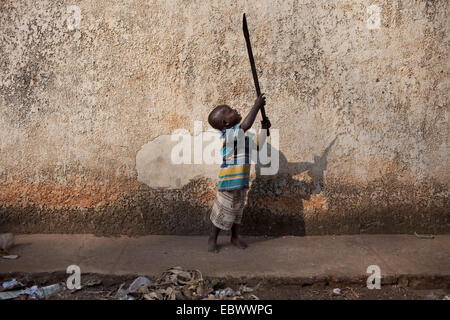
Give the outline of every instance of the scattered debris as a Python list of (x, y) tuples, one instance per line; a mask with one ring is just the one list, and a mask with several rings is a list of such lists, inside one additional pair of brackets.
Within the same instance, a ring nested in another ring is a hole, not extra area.
[(16, 259), (20, 256), (16, 255), (6, 255), (1, 257), (4, 259), (7, 259), (12, 260)]
[(355, 297), (357, 298), (361, 297), (354, 291), (354, 289), (350, 287), (346, 287), (346, 289), (350, 290)]
[(36, 299), (40, 299), (44, 297), (43, 293), (39, 289), (37, 285), (35, 285), (31, 287), (21, 291), (20, 295), (26, 295), (29, 297), (27, 298)]
[(49, 286), (43, 287), (39, 289), (38, 286), (33, 286), (29, 288), (23, 290), (9, 291), (0, 292), (0, 300), (5, 300), (14, 299), (22, 296), (26, 296), (22, 299), (40, 299), (47, 298), (51, 296), (64, 290), (64, 287), (58, 283), (57, 284), (53, 284)]
[(141, 277), (136, 278), (130, 286), (129, 285), (128, 292), (130, 293), (134, 293), (138, 291), (141, 287), (145, 286), (149, 286), (151, 283), (151, 282), (148, 278), (140, 276)]
[(95, 279), (90, 279), (84, 283), (83, 284), (82, 286), (76, 287), (70, 290), (69, 291), (70, 294), (72, 294), (80, 291), (88, 287), (94, 287), (102, 284), (102, 280), (101, 279), (93, 278)]
[(7, 300), (16, 298), (20, 295), (22, 291), (6, 291), (4, 292), (0, 292), (0, 300)]
[(66, 288), (58, 283), (56, 284), (51, 285), (44, 287), (43, 286), (40, 290), (45, 298), (49, 297), (62, 291)]
[(125, 286), (125, 283), (122, 283), (119, 287), (119, 288), (116, 293), (115, 297), (120, 300), (127, 300), (128, 298), (127, 291), (122, 288)]
[(231, 288), (227, 287), (228, 288), (224, 288), (226, 289), (216, 291), (215, 296), (215, 298), (219, 298), (223, 299), (229, 297), (235, 296), (237, 294)]
[(241, 285), (239, 289), (239, 291), (240, 291), (244, 293), (249, 292), (253, 292), (253, 289), (244, 285)]
[(125, 283), (121, 284), (114, 297), (121, 300), (139, 299), (152, 300), (217, 300), (260, 299), (253, 294), (247, 295), (254, 290), (243, 285), (236, 291), (228, 287), (215, 290), (219, 282), (216, 280), (208, 281), (204, 279), (200, 271), (196, 270), (185, 270), (178, 266), (167, 269), (161, 276), (154, 281), (142, 276), (135, 279), (131, 284), (127, 290), (123, 289)]
[[(266, 299), (277, 299), (314, 300), (318, 299), (339, 300), (383, 299), (416, 300), (450, 300), (448, 288), (434, 289), (413, 288), (396, 283), (392, 285), (385, 285), (383, 290), (370, 290), (366, 288), (365, 283), (358, 284), (342, 282), (339, 286), (320, 283), (316, 286), (307, 286), (266, 282), (264, 280), (257, 282), (253, 280), (236, 282), (235, 279), (224, 279), (204, 278), (196, 271), (182, 269), (191, 275), (189, 280), (182, 280), (175, 273), (187, 275), (171, 269), (157, 276), (148, 277), (148, 281), (129, 274), (119, 275), (84, 274), (81, 282), (82, 287), (75, 292), (65, 287), (67, 276), (64, 270), (56, 273), (31, 274), (14, 272), (8, 276), (4, 274), (0, 281), (0, 300), (12, 299), (17, 300), (45, 299), (54, 300), (78, 300), (82, 299), (113, 300), (227, 300), (234, 301)], [(338, 289), (337, 294), (333, 293), (333, 288)], [(44, 287), (49, 284), (57, 284), (48, 287)], [(184, 284), (179, 281), (188, 282), (190, 284)]]
[(0, 287), (0, 292), (2, 291), (6, 291), (15, 289), (24, 287), (24, 285), (20, 282), (19, 282), (15, 279), (10, 280), (12, 281), (5, 282), (3, 283), (1, 289)]
[(48, 286), (40, 288), (35, 285), (30, 288), (28, 288), (21, 290), (9, 291), (5, 291), (13, 288), (17, 288), (17, 286), (22, 286), (24, 285), (14, 279), (10, 281), (3, 283), (2, 287), (6, 290), (0, 293), (0, 300), (5, 300), (14, 299), (20, 297), (23, 299), (40, 299), (47, 298), (64, 290), (66, 288), (60, 284), (55, 284)]
[(436, 237), (433, 235), (422, 235), (418, 234), (415, 232), (414, 231), (414, 235), (419, 238), (424, 239), (433, 239)]
[(87, 287), (91, 287), (96, 286), (102, 284), (102, 280), (100, 279), (92, 279), (88, 281), (87, 281), (85, 285), (83, 286)]
[(334, 288), (333, 290), (333, 294), (338, 295), (340, 295), (341, 294), (341, 290), (338, 288)]

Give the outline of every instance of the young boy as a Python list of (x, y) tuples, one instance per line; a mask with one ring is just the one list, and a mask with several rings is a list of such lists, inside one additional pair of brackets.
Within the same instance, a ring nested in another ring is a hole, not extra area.
[[(259, 110), (266, 104), (264, 94), (261, 94), (255, 101), (254, 105), (244, 120), (240, 122), (242, 118), (236, 110), (226, 105), (220, 105), (213, 109), (208, 118), (209, 124), (214, 128), (221, 131), (223, 144), (222, 149), (223, 162), (220, 168), (219, 173), (218, 192), (214, 204), (212, 208), (210, 217), (212, 224), (212, 229), (208, 241), (208, 251), (213, 252), (217, 252), (217, 240), (220, 230), (231, 230), (231, 243), (239, 248), (243, 249), (247, 247), (246, 243), (239, 237), (239, 227), (241, 223), (246, 194), (249, 187), (249, 175), (250, 171), (249, 150), (249, 138), (247, 137), (243, 140), (242, 134), (252, 127)], [(262, 129), (270, 129), (270, 123), (267, 119), (267, 122), (262, 122)], [(242, 142), (246, 142), (244, 148)], [(261, 145), (264, 142), (258, 141)]]

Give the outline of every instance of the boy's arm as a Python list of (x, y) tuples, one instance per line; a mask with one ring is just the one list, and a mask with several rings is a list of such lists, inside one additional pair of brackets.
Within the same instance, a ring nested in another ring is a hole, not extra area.
[(263, 92), (255, 101), (254, 105), (248, 114), (242, 122), (240, 126), (240, 127), (244, 132), (251, 128), (254, 122), (260, 108), (266, 104), (264, 94)]

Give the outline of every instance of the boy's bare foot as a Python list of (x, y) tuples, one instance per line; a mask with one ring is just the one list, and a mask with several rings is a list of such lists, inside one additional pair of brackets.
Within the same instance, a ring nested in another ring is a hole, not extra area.
[(213, 225), (212, 226), (212, 227), (210, 235), (208, 241), (208, 251), (211, 252), (218, 252), (217, 243), (217, 238), (220, 232), (220, 229)]
[(208, 251), (211, 252), (216, 252), (216, 253), (218, 252), (216, 240), (215, 238), (210, 237), (208, 241)]
[(239, 237), (231, 237), (231, 243), (237, 247), (241, 249), (245, 249), (247, 246), (247, 244)]

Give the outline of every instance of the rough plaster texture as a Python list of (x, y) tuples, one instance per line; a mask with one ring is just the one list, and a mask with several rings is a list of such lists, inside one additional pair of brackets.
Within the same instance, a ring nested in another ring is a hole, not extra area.
[[(208, 113), (214, 105), (226, 103), (245, 113), (254, 101), (254, 90), (241, 25), (242, 13), (246, 12), (262, 89), (267, 95), (267, 113), (280, 134), (280, 174), (272, 177), (256, 177), (253, 181), (244, 218), (244, 231), (249, 234), (401, 233), (420, 232), (448, 233), (450, 229), (449, 196), (450, 171), (448, 165), (449, 18), (448, 1), (365, 0), (265, 1), (23, 1), (1, 0), (0, 9), (0, 231), (25, 232), (83, 232), (140, 234), (151, 233), (200, 234), (208, 231), (208, 211), (214, 199), (216, 187), (209, 168), (198, 165), (194, 168), (174, 171), (181, 178), (175, 188), (158, 189), (163, 180), (151, 179), (158, 161), (166, 159), (170, 148), (156, 146), (176, 129), (183, 128), (193, 133), (193, 121), (202, 121), (206, 131)], [(381, 8), (379, 29), (369, 29), (367, 7), (374, 4)], [(74, 14), (66, 9), (71, 5), (79, 6), (81, 15), (79, 29), (68, 26)]]

